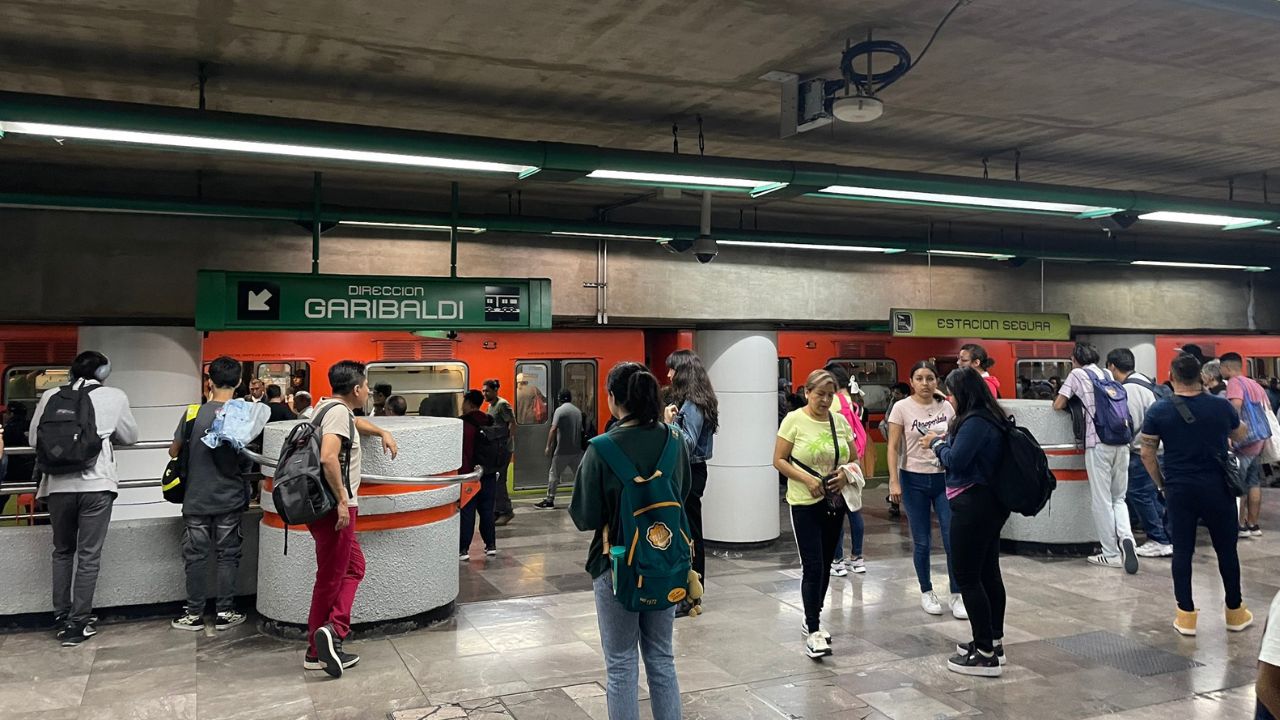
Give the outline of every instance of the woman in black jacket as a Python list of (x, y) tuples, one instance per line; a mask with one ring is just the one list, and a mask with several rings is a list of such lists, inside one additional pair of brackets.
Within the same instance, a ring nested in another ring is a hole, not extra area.
[(1003, 454), (1003, 437), (1008, 421), (980, 373), (971, 366), (951, 371), (945, 383), (957, 413), (945, 436), (931, 431), (921, 442), (933, 450), (946, 471), (946, 494), (951, 507), (950, 542), (954, 574), (968, 612), (974, 641), (957, 647), (958, 655), (948, 660), (948, 669), (961, 674), (994, 677), (1001, 676), (1004, 657), (1002, 642), (1006, 594), (999, 567), (1000, 534), (1009, 514), (988, 485)]

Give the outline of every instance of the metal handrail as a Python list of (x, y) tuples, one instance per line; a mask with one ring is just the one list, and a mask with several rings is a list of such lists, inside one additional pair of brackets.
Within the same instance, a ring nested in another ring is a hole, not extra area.
[[(370, 474), (361, 474), (361, 483), (378, 484), (401, 484), (418, 485), (453, 484), (471, 481), (479, 479), (483, 476), (483, 469), (478, 464), (472, 472), (458, 475), (438, 475), (405, 477)], [(278, 463), (277, 459), (246, 450), (242, 450), (242, 454), (260, 465), (275, 468)]]
[[(134, 450), (167, 449), (171, 446), (173, 440), (151, 440), (149, 441), (140, 441), (130, 445), (113, 445), (113, 450)], [(14, 447), (6, 447), (3, 452), (4, 455), (35, 455), (36, 449), (31, 446), (16, 446)]]
[[(141, 441), (131, 445), (113, 445), (113, 450), (144, 450), (167, 449), (171, 446), (172, 441), (166, 440), (156, 440), (152, 441)], [(0, 491), (7, 495), (36, 492), (38, 488), (38, 482), (26, 482), (0, 485)], [(126, 480), (119, 482), (118, 486), (122, 488), (144, 488), (160, 485), (160, 479), (150, 479)], [(35, 448), (28, 446), (17, 446), (12, 448), (6, 447), (3, 455), (35, 455)], [(15, 516), (0, 515), (0, 519), (8, 519)], [(20, 515), (24, 518), (30, 515)]]

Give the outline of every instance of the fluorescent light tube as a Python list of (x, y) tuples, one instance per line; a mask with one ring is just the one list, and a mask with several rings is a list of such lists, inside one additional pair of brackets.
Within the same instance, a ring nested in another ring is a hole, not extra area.
[(1015, 256), (1009, 254), (987, 253), (967, 251), (947, 250), (930, 250), (926, 252), (931, 255), (962, 257), (996, 260), (1009, 260)]
[(1164, 261), (1132, 261), (1130, 265), (1167, 267), (1197, 269), (1230, 270), (1240, 270), (1248, 272), (1266, 272), (1272, 268), (1265, 266), (1252, 266), (1223, 264)]
[(718, 246), (742, 246), (768, 248), (796, 249), (813, 250), (891, 254), (905, 252), (903, 248), (882, 248), (878, 247), (807, 243), (774, 242), (727, 240), (718, 240)]
[[(383, 222), (361, 221), (354, 221), (344, 220), (339, 224), (353, 226), (398, 229), (438, 232), (449, 232), (452, 227), (447, 225)], [(458, 232), (469, 234), (480, 234), (486, 232), (485, 228), (465, 226), (458, 226)]]
[(536, 172), (539, 168), (531, 166), (384, 152), (195, 136), (37, 123), (1, 121), (0, 132), (88, 140), (247, 153), (417, 167), (515, 174), (523, 176)]
[(1156, 211), (1139, 215), (1139, 219), (1152, 221), (1215, 226), (1219, 226), (1224, 228), (1239, 229), (1261, 225), (1269, 224), (1270, 221), (1262, 219), (1166, 211)]
[(579, 232), (561, 231), (554, 231), (549, 234), (555, 236), (562, 236), (592, 238), (620, 239), (637, 240), (671, 241), (673, 237), (661, 236), (620, 234), (606, 233)]
[(762, 191), (762, 194), (786, 187), (787, 184), (764, 180), (657, 173), (648, 173), (601, 169), (589, 173), (587, 177), (596, 179), (629, 181), (659, 185), (686, 185), (719, 187)]
[(1091, 213), (1117, 209), (1069, 203), (1062, 203), (934, 193), (837, 185), (825, 188), (818, 193), (822, 194), (846, 196), (859, 198), (894, 200), (938, 204), (961, 205), (1007, 209), (1078, 214)]

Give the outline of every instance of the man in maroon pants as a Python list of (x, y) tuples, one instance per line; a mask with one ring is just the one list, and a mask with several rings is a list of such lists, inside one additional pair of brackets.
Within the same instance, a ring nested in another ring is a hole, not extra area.
[(342, 641), (350, 632), (351, 611), (356, 593), (365, 572), (365, 559), (355, 532), (361, 471), (361, 443), (352, 430), (360, 435), (380, 437), (384, 451), (395, 457), (398, 448), (390, 433), (373, 425), (367, 418), (354, 416), (353, 409), (364, 408), (370, 394), (364, 364), (344, 359), (331, 367), (328, 374), (333, 396), (316, 407), (313, 422), (319, 425), (321, 435), (321, 461), (328, 484), (339, 501), (333, 513), (307, 525), (316, 546), (317, 571), (308, 622), (310, 643), (304, 661), (305, 669), (321, 669), (334, 678), (341, 677), (343, 670), (357, 664), (359, 656), (342, 651)]

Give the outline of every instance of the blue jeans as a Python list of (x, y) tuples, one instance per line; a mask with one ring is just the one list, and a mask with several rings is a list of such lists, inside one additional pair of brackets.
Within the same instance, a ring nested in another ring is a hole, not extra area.
[(1137, 516), (1143, 527), (1149, 540), (1162, 544), (1171, 544), (1167, 526), (1165, 503), (1155, 486), (1138, 453), (1131, 453), (1129, 463), (1129, 475), (1126, 502)]
[(606, 694), (610, 720), (639, 720), (638, 680), (638, 658), (644, 658), (654, 720), (680, 720), (682, 716), (681, 698), (675, 669), (672, 638), (675, 613), (675, 606), (662, 611), (628, 612), (613, 596), (611, 574), (605, 571), (593, 582), (598, 624), (606, 666)]
[(922, 474), (901, 469), (899, 474), (902, 491), (902, 508), (906, 512), (913, 543), (913, 562), (922, 594), (933, 590), (931, 578), (930, 561), (932, 526), (931, 510), (937, 515), (947, 560), (950, 593), (959, 593), (959, 586), (956, 581), (951, 560), (951, 546), (950, 533), (951, 509), (945, 494), (945, 473)]
[[(865, 532), (865, 525), (862, 510), (848, 512), (848, 517), (851, 530), (851, 541), (852, 557), (857, 558), (863, 556), (863, 543)], [(834, 561), (843, 560), (844, 556), (843, 549), (844, 525), (842, 521), (837, 537)]]

